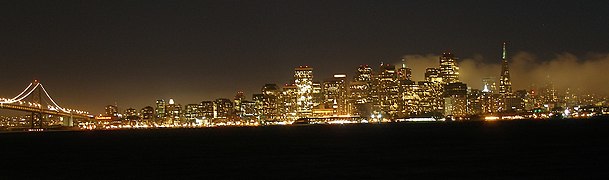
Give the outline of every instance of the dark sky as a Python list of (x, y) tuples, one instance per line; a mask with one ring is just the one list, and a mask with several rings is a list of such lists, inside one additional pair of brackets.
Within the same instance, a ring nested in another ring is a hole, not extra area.
[(582, 55), (589, 53), (607, 53), (609, 48), (609, 1), (374, 1), (191, 1), (34, 1), (0, 1), (0, 60), (2, 64), (0, 74), (0, 97), (11, 97), (19, 93), (34, 77), (39, 79), (62, 106), (75, 107), (97, 113), (102, 112), (104, 105), (117, 103), (123, 109), (129, 107), (139, 108), (153, 104), (156, 99), (173, 97), (180, 104), (196, 103), (221, 97), (232, 98), (236, 91), (243, 90), (250, 99), (252, 93), (258, 93), (265, 83), (283, 84), (291, 80), (294, 66), (309, 65), (314, 67), (315, 79), (320, 81), (338, 72), (345, 72), (351, 75), (359, 64), (377, 64), (381, 61), (396, 62), (405, 54), (438, 54), (445, 51), (451, 51), (462, 58), (480, 55), (494, 61), (499, 56), (498, 47), (502, 41), (510, 41), (510, 52), (526, 51), (542, 57), (564, 52)]

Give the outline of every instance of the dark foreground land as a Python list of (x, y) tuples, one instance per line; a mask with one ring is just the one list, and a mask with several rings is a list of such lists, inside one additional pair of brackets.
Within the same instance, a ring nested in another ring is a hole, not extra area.
[(609, 175), (609, 120), (546, 120), (540, 121), (468, 122), (373, 124), (318, 126), (292, 126), (192, 129), (170, 129), (25, 133), (0, 133), (1, 179), (40, 179), (44, 178), (77, 179), (101, 178), (204, 179), (235, 178), (239, 179), (268, 178), (292, 179), (297, 178), (388, 179), (435, 178), (494, 178), (511, 179), (534, 178), (569, 178), (573, 179), (594, 178), (606, 179)]

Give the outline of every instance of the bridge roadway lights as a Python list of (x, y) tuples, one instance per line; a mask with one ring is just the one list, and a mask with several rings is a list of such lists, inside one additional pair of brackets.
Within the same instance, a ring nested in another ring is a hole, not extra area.
[[(43, 123), (44, 115), (63, 116), (67, 117), (68, 116), (70, 117), (68, 121), (64, 123), (68, 125), (73, 126), (74, 120), (74, 115), (78, 119), (90, 119), (91, 117), (79, 111), (74, 111), (79, 113), (77, 114), (73, 114), (74, 110), (67, 110), (59, 106), (50, 96), (42, 84), (39, 80), (35, 80), (27, 86), (23, 91), (13, 98), (9, 99), (4, 99), (0, 100), (0, 108), (20, 111), (31, 112), (32, 114), (31, 120), (33, 128), (35, 124), (34, 121), (37, 116), (40, 122), (39, 124), (42, 129)], [(45, 108), (41, 105), (43, 94), (47, 97), (53, 105), (51, 109)], [(32, 97), (33, 104), (22, 101), (28, 97)]]

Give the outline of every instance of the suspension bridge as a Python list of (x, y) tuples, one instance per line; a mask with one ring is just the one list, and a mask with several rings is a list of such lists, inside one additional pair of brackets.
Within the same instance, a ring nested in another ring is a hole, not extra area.
[(27, 86), (23, 91), (14, 97), (9, 99), (5, 98), (0, 98), (0, 109), (6, 109), (31, 113), (30, 119), (31, 128), (37, 128), (41, 129), (45, 128), (44, 125), (45, 118), (52, 116), (66, 117), (69, 122), (74, 122), (74, 119), (89, 120), (94, 116), (85, 111), (66, 108), (59, 106), (56, 101), (52, 98), (42, 84), (37, 80), (35, 80)]

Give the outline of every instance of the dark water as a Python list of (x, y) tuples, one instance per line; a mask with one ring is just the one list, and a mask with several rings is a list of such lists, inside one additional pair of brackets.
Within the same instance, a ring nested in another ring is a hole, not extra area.
[(575, 179), (609, 177), (609, 120), (563, 120), (557, 121), (464, 122), (434, 123), (370, 124), (325, 126), (290, 126), (198, 129), (168, 129), (146, 130), (21, 133), (10, 133), (0, 134), (1, 150), (1, 179), (23, 178), (28, 179), (55, 178), (66, 179), (101, 178), (208, 179), (231, 178), (244, 179), (261, 178), (286, 179), (303, 178), (378, 179), (447, 178), (490, 178), (511, 179), (534, 178), (570, 178)]

